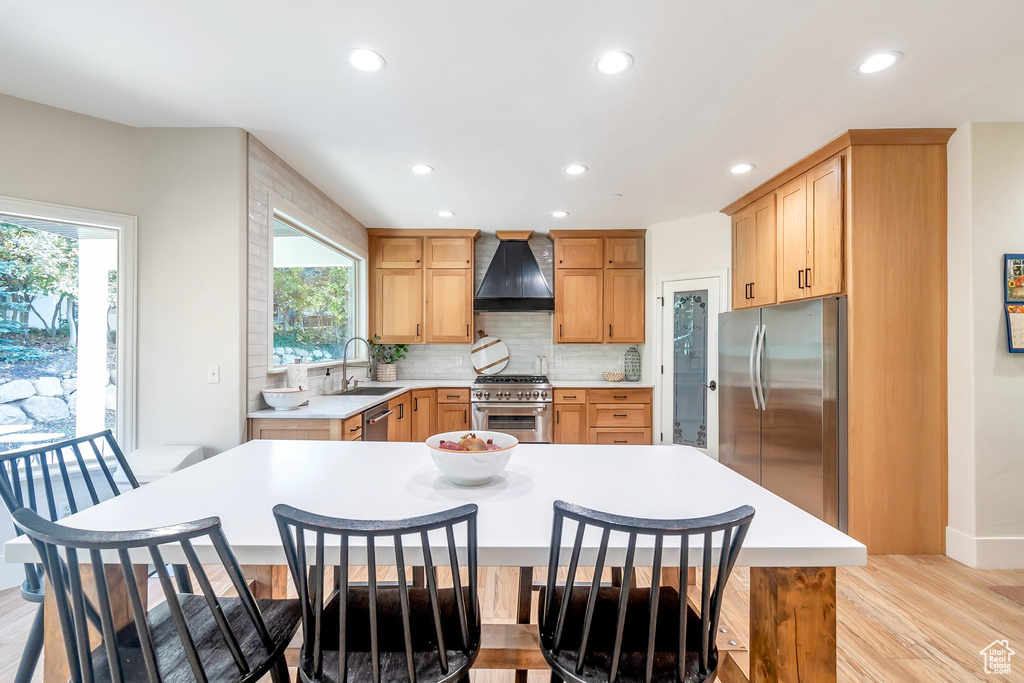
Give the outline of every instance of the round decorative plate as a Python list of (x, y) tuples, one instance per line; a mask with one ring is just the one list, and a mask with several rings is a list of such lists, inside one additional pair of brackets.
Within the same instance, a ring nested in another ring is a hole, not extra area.
[(480, 374), (491, 375), (496, 374), (505, 368), (509, 361), (509, 349), (503, 341), (495, 337), (486, 336), (481, 338), (472, 346), (471, 355), (471, 360), (474, 370)]

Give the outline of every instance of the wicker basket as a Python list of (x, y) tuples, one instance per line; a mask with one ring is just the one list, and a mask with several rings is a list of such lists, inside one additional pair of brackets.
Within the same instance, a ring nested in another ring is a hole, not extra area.
[(603, 374), (606, 381), (613, 382), (617, 382), (622, 381), (625, 377), (625, 372), (621, 371), (607, 371), (603, 373)]
[(378, 364), (376, 367), (376, 381), (383, 382), (392, 382), (397, 380), (397, 364)]

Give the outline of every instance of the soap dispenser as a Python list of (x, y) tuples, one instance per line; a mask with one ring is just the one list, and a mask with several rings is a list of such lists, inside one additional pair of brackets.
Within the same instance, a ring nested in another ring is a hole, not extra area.
[(330, 368), (327, 368), (324, 376), (321, 381), (320, 390), (320, 396), (326, 396), (333, 392), (334, 388)]

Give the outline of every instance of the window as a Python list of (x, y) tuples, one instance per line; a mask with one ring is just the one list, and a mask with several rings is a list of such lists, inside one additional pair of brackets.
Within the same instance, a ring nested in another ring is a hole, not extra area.
[[(361, 264), (358, 258), (320, 238), (306, 228), (281, 215), (275, 215), (273, 222), (272, 366), (289, 365), (297, 360), (308, 363), (326, 362), (342, 359), (347, 341), (360, 334), (359, 297), (361, 286)], [(355, 344), (349, 350), (349, 359), (364, 359), (363, 345)]]

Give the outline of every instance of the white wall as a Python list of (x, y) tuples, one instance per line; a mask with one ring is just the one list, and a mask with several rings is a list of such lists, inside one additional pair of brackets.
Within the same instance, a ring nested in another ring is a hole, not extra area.
[[(239, 444), (243, 433), (243, 306), (245, 191), (245, 134), (238, 129), (138, 129), (6, 96), (0, 94), (0, 195), (138, 216), (138, 295), (137, 444), (192, 443), (206, 447), (208, 454)], [(206, 384), (207, 364), (221, 365), (221, 384)]]
[[(661, 293), (661, 281), (673, 277), (714, 270), (729, 269), (731, 265), (731, 223), (729, 217), (719, 213), (710, 213), (651, 225), (648, 229), (646, 247), (647, 289), (647, 343), (644, 348), (644, 380), (655, 383), (654, 407), (656, 443), (659, 431), (666, 431), (660, 423), (662, 411), (660, 363), (662, 355), (662, 347), (660, 319), (662, 311), (657, 298)], [(725, 290), (721, 294), (729, 302), (728, 281), (726, 277)]]
[(959, 128), (948, 145), (948, 297), (949, 523), (947, 531), (947, 554), (970, 566), (1024, 568), (1024, 443), (1019, 432), (1024, 394), (1024, 355), (1008, 354), (1002, 305), (1002, 254), (1024, 252), (1024, 123), (975, 123)]

